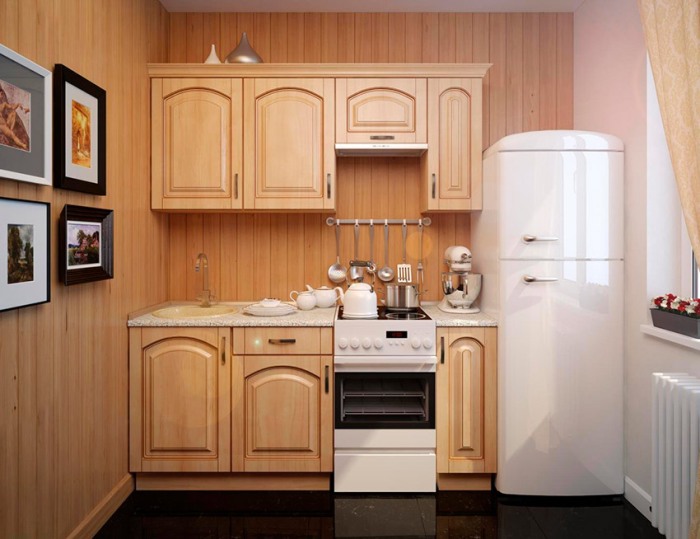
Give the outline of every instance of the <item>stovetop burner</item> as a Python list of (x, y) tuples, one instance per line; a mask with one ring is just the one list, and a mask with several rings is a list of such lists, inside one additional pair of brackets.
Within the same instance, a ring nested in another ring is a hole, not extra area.
[(421, 308), (417, 308), (415, 311), (407, 312), (390, 311), (384, 306), (378, 306), (378, 315), (373, 317), (361, 318), (348, 318), (343, 316), (343, 306), (340, 306), (338, 313), (338, 320), (401, 320), (405, 321), (418, 320), (430, 320), (430, 318)]

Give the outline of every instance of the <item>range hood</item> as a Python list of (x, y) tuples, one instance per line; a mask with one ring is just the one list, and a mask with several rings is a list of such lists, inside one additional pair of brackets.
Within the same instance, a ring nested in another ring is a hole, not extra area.
[(358, 157), (369, 156), (385, 156), (400, 157), (421, 156), (428, 148), (427, 143), (342, 143), (340, 144), (335, 144), (336, 155), (341, 156), (354, 156)]

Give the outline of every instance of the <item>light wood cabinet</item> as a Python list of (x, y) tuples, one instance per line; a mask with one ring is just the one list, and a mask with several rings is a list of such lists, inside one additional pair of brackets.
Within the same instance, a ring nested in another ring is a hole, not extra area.
[(184, 78), (180, 79), (153, 79), (151, 124), (152, 136), (152, 208), (163, 210), (229, 210), (242, 208), (241, 184), (243, 171), (242, 102), (242, 79), (206, 79)]
[(334, 143), (334, 79), (272, 79), (258, 78), (244, 80), (245, 188), (244, 208), (254, 210), (333, 210), (335, 206), (336, 181)]
[(134, 328), (130, 333), (130, 472), (218, 472), (231, 470), (231, 362), (229, 345), (230, 328)]
[(426, 78), (338, 78), (336, 82), (336, 143), (367, 143), (378, 142), (401, 143), (425, 143), (427, 139), (426, 124)]
[[(332, 472), (333, 448), (333, 371), (331, 329), (307, 328), (303, 338), (304, 347), (313, 351), (317, 355), (294, 355), (295, 339), (289, 337), (287, 328), (268, 328), (265, 338), (267, 347), (276, 347), (280, 350), (273, 355), (266, 349), (264, 355), (235, 355), (233, 376), (234, 410), (233, 426), (234, 436), (234, 469), (247, 472)], [(250, 344), (259, 339), (260, 328), (234, 329), (234, 350), (250, 350)]]
[(423, 211), (458, 211), (482, 209), (482, 78), (452, 78), (428, 79), (428, 150), (421, 160), (423, 201)]
[[(438, 485), (442, 481), (445, 487), (459, 482), (451, 474), (490, 474), (497, 471), (497, 330), (493, 328), (442, 328), (438, 330), (439, 360), (436, 377), (436, 394), (442, 396), (437, 400), (436, 412)], [(483, 488), (490, 489), (490, 477), (481, 475)], [(459, 488), (470, 488), (464, 483)]]

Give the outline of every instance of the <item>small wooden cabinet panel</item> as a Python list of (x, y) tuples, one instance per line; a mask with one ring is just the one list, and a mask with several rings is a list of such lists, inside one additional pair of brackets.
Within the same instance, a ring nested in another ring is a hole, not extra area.
[(422, 166), (424, 201), (424, 211), (445, 211), (478, 210), (482, 207), (482, 78), (462, 79), (441, 78), (428, 80), (428, 150), (422, 159)]
[(152, 79), (152, 209), (182, 210), (189, 209), (210, 210), (241, 209), (242, 205), (241, 189), (243, 157), (242, 118), (242, 79)]
[(398, 78), (357, 79), (339, 78), (336, 82), (336, 101), (337, 105), (336, 130), (336, 143), (370, 143), (374, 142), (401, 143), (425, 143), (427, 138), (426, 125), (426, 79)]
[(496, 442), (497, 432), (497, 330), (493, 328), (451, 328), (438, 330), (439, 358), (436, 379), (436, 393), (441, 396), (437, 403), (437, 453), (438, 473), (495, 473), (497, 464)]
[(130, 471), (140, 472), (159, 471), (184, 471), (213, 472), (230, 470), (230, 437), (231, 397), (229, 335), (229, 328), (165, 329), (130, 329)]
[(244, 209), (269, 210), (333, 210), (335, 206), (335, 157), (333, 140), (335, 115), (334, 110), (334, 79), (267, 79), (260, 78), (244, 80), (244, 96), (245, 170), (246, 175)]

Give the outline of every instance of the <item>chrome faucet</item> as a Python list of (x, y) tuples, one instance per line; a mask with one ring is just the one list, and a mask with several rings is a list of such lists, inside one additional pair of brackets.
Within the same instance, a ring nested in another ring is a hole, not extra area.
[(196, 259), (195, 266), (195, 272), (200, 272), (200, 266), (203, 270), (203, 282), (201, 295), (196, 298), (200, 300), (201, 307), (211, 307), (211, 300), (213, 297), (209, 288), (208, 259), (206, 253), (199, 253)]

